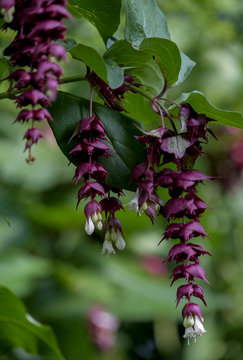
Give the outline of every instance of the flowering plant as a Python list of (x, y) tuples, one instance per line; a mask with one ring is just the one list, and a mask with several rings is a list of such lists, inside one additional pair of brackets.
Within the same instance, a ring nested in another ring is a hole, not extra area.
[[(99, 12), (99, 1), (90, 4), (85, 1), (47, 0), (24, 0), (8, 1), (0, 0), (1, 15), (5, 19), (2, 30), (15, 32), (15, 37), (3, 51), (1, 82), (9, 84), (7, 91), (0, 94), (0, 99), (8, 98), (14, 100), (17, 107), (21, 109), (14, 122), (31, 124), (23, 136), (26, 142), (24, 149), (28, 154), (26, 161), (33, 164), (32, 146), (45, 136), (35, 125), (48, 120), (59, 147), (70, 162), (75, 165), (74, 182), (80, 185), (77, 195), (77, 208), (81, 202), (84, 206), (85, 230), (89, 236), (100, 230), (103, 236), (102, 254), (110, 255), (125, 249), (126, 243), (121, 221), (117, 218), (116, 211), (135, 210), (139, 216), (147, 214), (153, 225), (161, 216), (164, 220), (162, 241), (178, 241), (172, 247), (164, 263), (176, 262), (176, 267), (171, 271), (172, 284), (180, 279), (187, 281), (178, 287), (176, 295), (176, 307), (184, 297), (187, 301), (182, 310), (182, 317), (185, 330), (184, 337), (189, 340), (205, 333), (201, 307), (190, 300), (193, 296), (206, 305), (203, 288), (195, 282), (200, 279), (209, 284), (199, 258), (211, 254), (200, 245), (194, 242), (193, 238), (211, 238), (200, 222), (202, 214), (210, 207), (199, 196), (197, 187), (200, 183), (217, 179), (194, 168), (197, 159), (205, 154), (207, 144), (213, 134), (209, 124), (215, 122), (242, 128), (242, 117), (239, 113), (220, 110), (213, 106), (200, 91), (180, 95), (179, 99), (171, 99), (167, 92), (186, 80), (195, 65), (194, 61), (180, 51), (176, 43), (171, 40), (165, 17), (154, 0), (148, 4), (145, 0), (125, 0), (125, 9), (127, 20), (124, 38), (118, 40), (113, 36), (118, 27), (121, 1), (115, 0), (111, 10), (108, 0), (102, 0), (104, 13)], [(66, 38), (68, 24), (75, 23), (78, 16), (84, 16), (96, 27), (105, 45), (105, 51), (102, 55), (94, 48)], [(58, 90), (59, 85), (81, 81), (89, 85), (89, 99)], [(85, 73), (65, 77), (60, 61), (71, 62), (75, 60), (85, 66)], [(135, 195), (127, 205), (121, 200), (125, 190), (134, 191)], [(161, 189), (167, 189), (166, 198), (161, 198)]]

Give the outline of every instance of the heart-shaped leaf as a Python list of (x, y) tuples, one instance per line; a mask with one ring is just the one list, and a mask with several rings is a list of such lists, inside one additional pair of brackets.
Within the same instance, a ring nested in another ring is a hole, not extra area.
[(150, 54), (147, 54), (141, 51), (134, 49), (130, 43), (125, 40), (119, 40), (114, 43), (106, 52), (104, 56), (105, 61), (110, 60), (120, 66), (124, 68), (126, 73), (130, 73), (131, 75), (135, 75), (137, 80), (155, 95), (159, 93), (163, 89), (164, 80), (158, 65), (152, 58)]
[[(133, 135), (139, 135), (140, 131), (135, 127), (134, 122), (141, 128), (142, 124), (114, 110), (112, 110), (100, 104), (93, 103), (93, 112), (103, 123), (106, 129), (106, 134), (109, 141), (109, 147), (115, 150), (111, 152), (112, 156), (107, 159), (102, 157), (97, 160), (108, 170), (107, 183), (114, 188), (121, 188), (130, 190), (134, 190), (134, 186), (129, 184), (132, 169), (137, 163), (144, 162), (144, 150), (143, 145), (138, 142)], [(73, 140), (70, 142), (72, 136), (79, 120), (85, 117), (89, 117), (89, 101), (63, 92), (59, 92), (57, 100), (49, 110), (55, 121), (56, 122), (50, 124), (58, 144), (65, 156), (72, 162), (72, 158), (69, 153), (74, 146)]]
[(168, 86), (173, 85), (178, 79), (179, 74), (181, 67), (181, 59), (180, 52), (176, 44), (168, 39), (154, 38), (149, 38), (144, 40), (140, 45), (140, 50), (147, 54), (149, 54), (154, 57), (159, 66)]

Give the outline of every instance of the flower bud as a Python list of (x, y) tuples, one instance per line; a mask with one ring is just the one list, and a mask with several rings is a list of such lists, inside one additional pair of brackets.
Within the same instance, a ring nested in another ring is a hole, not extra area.
[(117, 238), (117, 233), (115, 229), (113, 228), (112, 227), (110, 231), (111, 235), (111, 240), (114, 242), (116, 242)]
[(186, 315), (183, 321), (183, 326), (186, 328), (192, 327), (194, 324), (195, 323), (194, 318), (188, 315)]
[(97, 221), (95, 225), (98, 230), (102, 230), (103, 226), (103, 225), (102, 221), (98, 221), (98, 223)]
[(144, 202), (140, 209), (140, 212), (145, 212), (146, 211), (148, 207), (146, 202)]
[(117, 234), (117, 238), (115, 244), (117, 248), (117, 249), (121, 251), (125, 249), (126, 244), (123, 237), (121, 233), (120, 232)]
[(98, 216), (97, 212), (96, 212), (92, 214), (91, 217), (93, 222), (96, 223), (98, 220)]
[(94, 231), (95, 227), (93, 222), (91, 218), (88, 218), (86, 221), (85, 226), (85, 230), (88, 235), (92, 235)]

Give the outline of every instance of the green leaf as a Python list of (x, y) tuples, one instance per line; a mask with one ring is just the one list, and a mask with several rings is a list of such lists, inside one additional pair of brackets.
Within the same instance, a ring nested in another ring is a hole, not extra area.
[(125, 72), (132, 75), (135, 75), (137, 80), (153, 93), (158, 94), (162, 90), (164, 81), (163, 77), (157, 64), (150, 55), (138, 50), (134, 49), (131, 44), (124, 40), (119, 40), (114, 43), (106, 52), (104, 56), (105, 61), (109, 60), (114, 62), (121, 67), (125, 68)]
[(147, 54), (133, 48), (131, 44), (128, 41), (124, 40), (118, 40), (105, 52), (104, 57), (106, 60), (107, 58), (111, 59), (119, 65), (125, 67), (130, 67), (132, 68), (137, 67), (141, 67), (145, 66), (146, 62), (150, 61), (151, 57)]
[(76, 18), (84, 17), (96, 27), (103, 39), (106, 44), (107, 39), (112, 36), (117, 29), (119, 25), (120, 21), (120, 14), (121, 0), (114, 0), (110, 1), (104, 0), (69, 0), (69, 9), (73, 16), (78, 17)]
[[(198, 91), (194, 91), (190, 93), (183, 93), (177, 101), (179, 103), (186, 103), (190, 104), (195, 111), (200, 114), (204, 114), (208, 117), (214, 120), (223, 125), (236, 127), (237, 128), (243, 129), (243, 118), (241, 113), (230, 111), (226, 111), (218, 108), (211, 104), (207, 99), (204, 94)], [(176, 116), (178, 112), (178, 107), (172, 107), (170, 111), (171, 114)]]
[(106, 65), (103, 59), (99, 53), (93, 48), (82, 44), (79, 44), (73, 48), (69, 51), (74, 59), (79, 60), (83, 62), (100, 77), (103, 81), (108, 82), (107, 77), (107, 72)]
[(160, 68), (166, 81), (168, 86), (170, 86), (175, 83), (178, 79), (179, 74), (181, 67), (181, 59), (180, 52), (176, 44), (170, 40), (157, 38), (144, 39), (140, 46), (140, 50), (147, 54), (148, 54), (154, 57)]
[(129, 116), (144, 124), (148, 124), (158, 120), (159, 116), (153, 112), (150, 105), (150, 101), (146, 98), (137, 94), (130, 92), (128, 92), (125, 96), (125, 98), (123, 102), (124, 107), (126, 110)]
[(109, 86), (113, 89), (115, 89), (119, 87), (123, 84), (124, 80), (124, 70), (120, 67), (112, 60), (107, 58), (108, 59), (104, 59), (105, 61), (106, 66), (107, 70), (107, 75)]
[(175, 86), (181, 83), (188, 77), (196, 63), (192, 60), (186, 55), (182, 52), (180, 52), (181, 58), (181, 66), (177, 82), (173, 85)]
[(101, 56), (94, 48), (81, 44), (79, 44), (74, 47), (72, 47), (69, 51), (74, 59), (79, 60), (83, 62), (92, 70), (104, 81), (109, 84), (109, 86), (113, 89), (117, 88), (123, 84), (124, 78), (124, 70), (116, 64), (113, 60), (108, 58), (104, 59)]
[(2, 27), (6, 21), (4, 17), (3, 17), (1, 18), (0, 19), (0, 28), (2, 28)]
[(17, 296), (15, 295), (6, 288), (0, 286), (0, 355), (5, 355), (15, 348), (23, 348), (28, 354), (39, 355), (52, 360), (59, 360), (63, 359), (52, 331), (48, 326), (44, 326), (38, 323), (27, 314), (24, 306)]
[(139, 67), (133, 68), (126, 70), (126, 73), (135, 76), (135, 78), (136, 82), (141, 83), (143, 86), (143, 90), (149, 91), (148, 92), (152, 95), (156, 95), (162, 91), (164, 84), (164, 78), (156, 62), (151, 58), (143, 67)]
[[(107, 159), (102, 157), (99, 161), (111, 175), (107, 176), (107, 184), (116, 188), (121, 188), (130, 190), (134, 190), (133, 186), (128, 184), (130, 180), (132, 168), (139, 162), (144, 162), (144, 150), (142, 145), (134, 137), (134, 135), (140, 135), (140, 131), (134, 126), (135, 122), (140, 128), (142, 125), (129, 117), (97, 103), (93, 103), (93, 112), (103, 123), (106, 129), (106, 134), (109, 141), (109, 146), (115, 150), (111, 152), (111, 157)], [(89, 101), (63, 92), (59, 92), (57, 100), (49, 110), (56, 123), (51, 125), (54, 135), (59, 146), (66, 157), (71, 161), (72, 159), (69, 153), (74, 145), (73, 140), (69, 143), (78, 122), (81, 118), (89, 116)]]
[(168, 30), (166, 18), (160, 9), (157, 5), (155, 0), (125, 0), (126, 11), (127, 19), (125, 31), (125, 37), (134, 47), (138, 48), (140, 44), (144, 39), (154, 37), (170, 39), (170, 36)]
[(0, 56), (0, 82), (8, 76), (10, 72), (10, 67), (7, 60), (2, 56)]

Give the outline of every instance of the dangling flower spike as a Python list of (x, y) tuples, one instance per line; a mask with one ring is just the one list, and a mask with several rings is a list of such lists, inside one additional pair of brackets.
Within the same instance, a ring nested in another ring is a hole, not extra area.
[[(78, 198), (77, 207), (81, 200), (90, 198), (89, 202), (85, 206), (84, 212), (86, 217), (85, 230), (88, 235), (92, 235), (95, 229), (99, 230), (103, 230), (104, 241), (102, 250), (102, 254), (115, 254), (114, 244), (116, 249), (120, 250), (124, 250), (125, 246), (125, 242), (121, 224), (115, 217), (115, 212), (123, 208), (121, 201), (117, 198), (110, 195), (111, 189), (106, 182), (106, 177), (108, 174), (104, 166), (97, 162), (97, 158), (103, 156), (107, 158), (111, 156), (112, 149), (106, 144), (108, 142), (104, 125), (93, 112), (93, 89), (91, 83), (90, 92), (90, 114), (89, 118), (83, 118), (79, 121), (72, 140), (75, 144), (70, 153), (73, 162), (77, 164), (74, 177), (76, 184), (81, 181), (82, 185), (78, 192)], [(102, 214), (104, 212), (106, 220), (103, 223)], [(103, 199), (99, 202), (97, 200), (98, 196)], [(118, 190), (118, 194), (122, 194), (122, 190)]]
[[(208, 134), (207, 124), (211, 120), (201, 114), (197, 114), (188, 104), (178, 105), (179, 109), (178, 117), (181, 127), (181, 131), (178, 135), (175, 125), (170, 129), (165, 127), (164, 117), (168, 117), (170, 121), (173, 121), (165, 108), (160, 109), (160, 103), (154, 100), (151, 105), (153, 110), (161, 116), (161, 127), (137, 137), (137, 140), (144, 144), (147, 155), (147, 162), (138, 165), (133, 169), (131, 180), (135, 181), (137, 188), (135, 196), (128, 205), (129, 210), (134, 210), (140, 214), (145, 212), (153, 223), (156, 217), (156, 213), (164, 216), (166, 223), (176, 219), (180, 221), (168, 224), (161, 241), (165, 239), (176, 239), (180, 241), (172, 247), (167, 258), (164, 262), (170, 262), (174, 261), (178, 264), (174, 269), (171, 276), (172, 280), (171, 285), (178, 279), (185, 279), (188, 283), (180, 286), (177, 291), (177, 307), (182, 298), (186, 298), (188, 302), (182, 310), (183, 323), (186, 329), (184, 337), (189, 340), (202, 335), (206, 332), (203, 325), (202, 312), (200, 306), (191, 302), (192, 295), (201, 300), (206, 305), (202, 288), (194, 282), (199, 278), (209, 284), (204, 270), (200, 264), (199, 256), (204, 255), (212, 255), (200, 246), (189, 241), (196, 236), (209, 237), (200, 223), (200, 217), (208, 207), (197, 195), (197, 185), (206, 180), (212, 180), (213, 178), (197, 170), (192, 169), (186, 164), (194, 164), (196, 159), (202, 154), (201, 139), (207, 142)], [(170, 198), (164, 205), (158, 196), (158, 187), (167, 188)], [(177, 165), (177, 171), (167, 168), (169, 161)]]
[[(8, 23), (4, 26), (18, 32), (12, 43), (5, 50), (5, 55), (10, 57), (10, 63), (16, 67), (27, 67), (28, 70), (20, 68), (12, 72), (8, 78), (10, 81), (10, 90), (17, 89), (23, 91), (16, 99), (16, 106), (20, 108), (30, 106), (31, 108), (21, 110), (15, 122), (31, 122), (31, 126), (24, 135), (24, 139), (26, 139), (25, 151), (28, 150), (28, 156), (25, 160), (29, 163), (35, 160), (31, 152), (32, 145), (37, 143), (40, 138), (43, 138), (43, 134), (35, 128), (34, 123), (46, 120), (52, 121), (52, 117), (46, 109), (56, 98), (57, 92), (57, 88), (60, 82), (60, 78), (63, 72), (61, 67), (57, 63), (50, 58), (54, 57), (58, 60), (66, 60), (66, 52), (62, 45), (52, 43), (53, 41), (64, 40), (65, 36), (66, 28), (62, 22), (64, 18), (71, 18), (71, 16), (65, 7), (68, 3), (64, 0), (42, 0), (38, 1), (30, 0), (27, 1), (19, 0), (15, 2), (11, 0), (6, 1), (1, 0), (0, 4), (6, 17), (7, 15)], [(14, 18), (12, 15), (14, 11)]]

